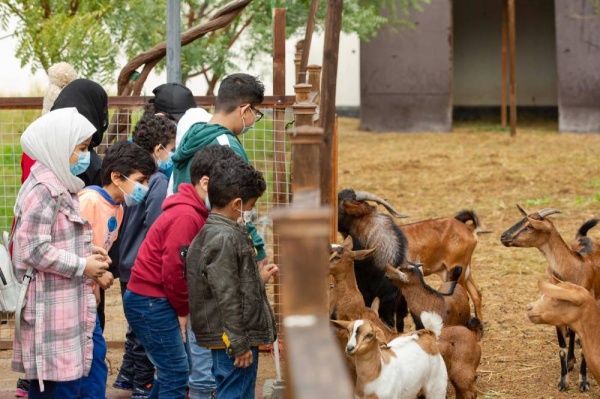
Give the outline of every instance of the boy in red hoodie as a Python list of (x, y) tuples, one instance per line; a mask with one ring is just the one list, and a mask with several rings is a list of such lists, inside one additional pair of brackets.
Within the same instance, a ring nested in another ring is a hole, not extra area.
[(191, 184), (187, 183), (180, 185), (178, 193), (167, 198), (163, 203), (163, 212), (150, 228), (139, 250), (123, 300), (125, 315), (129, 324), (144, 347), (149, 358), (156, 368), (157, 379), (153, 385), (150, 397), (170, 398), (185, 398), (189, 371), (189, 365), (185, 347), (186, 337), (185, 333), (189, 309), (188, 289), (185, 277), (185, 258), (188, 246), (206, 222), (210, 205), (207, 197), (208, 181), (213, 167), (219, 160), (237, 156), (228, 146), (211, 145), (202, 149), (194, 157), (191, 168)]

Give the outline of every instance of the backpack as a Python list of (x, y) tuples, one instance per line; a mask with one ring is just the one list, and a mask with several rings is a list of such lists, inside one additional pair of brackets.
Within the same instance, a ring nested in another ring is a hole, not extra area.
[[(20, 220), (20, 216), (17, 217), (9, 240), (9, 233), (5, 231), (2, 234), (2, 245), (0, 245), (0, 312), (11, 313), (15, 313), (15, 323), (16, 335), (20, 341), (20, 319), (21, 311), (24, 307), (26, 303), (25, 298), (29, 283), (33, 277), (34, 271), (33, 267), (29, 266), (21, 283), (16, 277), (10, 253), (10, 249), (13, 237)], [(53, 215), (52, 226), (56, 221), (61, 203), (61, 192), (59, 192), (57, 203)], [(37, 182), (32, 187), (38, 184), (46, 184), (41, 182)]]

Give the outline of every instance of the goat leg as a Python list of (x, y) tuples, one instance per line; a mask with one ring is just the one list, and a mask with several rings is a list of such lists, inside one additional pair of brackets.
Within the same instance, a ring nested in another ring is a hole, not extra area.
[(568, 370), (567, 370), (566, 347), (566, 343), (564, 331), (564, 327), (556, 327), (558, 341), (560, 349), (559, 348), (559, 353), (561, 364), (561, 374), (558, 386), (559, 391), (566, 391), (568, 387), (567, 376)]
[(567, 369), (569, 372), (573, 370), (576, 362), (575, 351), (575, 340), (576, 342), (575, 332), (568, 328), (567, 328), (569, 339), (569, 343), (567, 359)]
[[(590, 384), (587, 378), (587, 367), (584, 355), (582, 348), (581, 350), (581, 361), (579, 381), (579, 388), (580, 392), (586, 392), (590, 390)], [(577, 342), (580, 348), (581, 348), (581, 344), (580, 339), (577, 339)]]

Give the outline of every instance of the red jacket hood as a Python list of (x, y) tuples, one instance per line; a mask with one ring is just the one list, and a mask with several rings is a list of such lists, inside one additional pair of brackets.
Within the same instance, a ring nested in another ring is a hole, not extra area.
[(208, 212), (204, 203), (200, 198), (193, 185), (188, 183), (184, 183), (180, 185), (177, 193), (166, 198), (163, 203), (162, 206), (163, 211), (176, 206), (185, 205), (191, 206), (202, 215), (205, 220), (208, 216)]

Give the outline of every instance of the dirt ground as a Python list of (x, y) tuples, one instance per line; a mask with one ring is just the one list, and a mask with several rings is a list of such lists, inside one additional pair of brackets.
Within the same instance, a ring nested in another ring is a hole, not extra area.
[[(560, 368), (554, 327), (533, 324), (526, 318), (526, 304), (538, 298), (537, 281), (545, 276), (546, 261), (537, 249), (505, 248), (500, 244), (499, 235), (521, 218), (514, 204), (519, 204), (530, 211), (551, 207), (560, 209), (562, 213), (552, 216), (552, 220), (567, 242), (572, 240), (579, 226), (585, 221), (600, 214), (600, 135), (558, 134), (556, 122), (523, 122), (516, 138), (510, 138), (508, 131), (495, 125), (482, 123), (465, 123), (457, 125), (453, 134), (382, 134), (358, 132), (358, 120), (341, 118), (340, 122), (338, 186), (371, 192), (385, 198), (401, 212), (412, 216), (399, 222), (408, 223), (429, 218), (451, 216), (463, 209), (473, 209), (491, 234), (481, 236), (473, 261), (473, 274), (483, 293), (485, 334), (482, 344), (483, 352), (477, 384), (480, 398), (600, 398), (600, 388), (590, 374), (591, 390), (584, 394), (577, 390), (577, 371), (570, 372), (570, 389), (561, 393), (556, 389)], [(13, 390), (16, 375), (9, 371), (9, 351), (0, 351), (0, 391)], [(260, 363), (259, 386), (267, 379), (275, 377), (274, 364), (269, 355), (264, 353)], [(112, 371), (110, 382), (115, 378), (121, 355), (120, 349), (110, 349)], [(599, 229), (590, 231), (590, 236), (600, 238)], [(122, 398), (113, 391), (108, 395), (112, 398)]]

